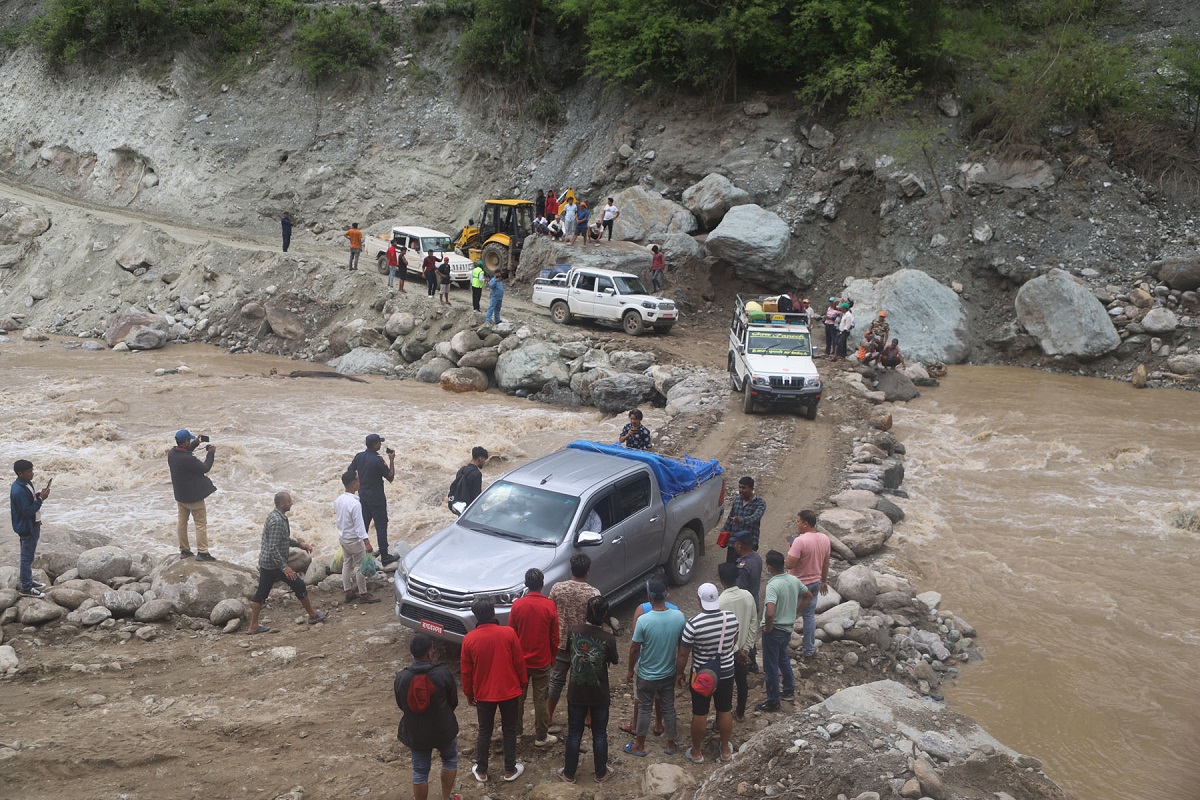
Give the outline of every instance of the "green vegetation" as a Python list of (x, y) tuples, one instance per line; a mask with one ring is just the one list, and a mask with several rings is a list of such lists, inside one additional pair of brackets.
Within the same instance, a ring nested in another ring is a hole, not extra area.
[(1158, 87), (1169, 103), (1182, 112), (1188, 128), (1193, 138), (1200, 136), (1200, 36), (1193, 36), (1176, 39), (1165, 51), (1165, 68), (1157, 73)]
[(376, 3), (365, 8), (357, 5), (323, 6), (313, 9), (299, 26), (296, 33), (297, 40), (296, 61), (301, 70), (312, 79), (319, 79), (335, 75), (352, 69), (371, 67), (385, 56), (390, 48), (399, 38), (399, 29), (393, 19)]

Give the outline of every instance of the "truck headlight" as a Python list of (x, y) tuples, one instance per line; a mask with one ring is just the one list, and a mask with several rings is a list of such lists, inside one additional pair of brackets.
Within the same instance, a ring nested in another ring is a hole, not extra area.
[(524, 594), (525, 589), (524, 584), (513, 588), (498, 592), (493, 593), (494, 602), (498, 605), (511, 605), (513, 602)]
[(821, 379), (818, 377), (815, 378), (806, 378), (805, 382), (805, 386), (810, 387), (821, 388)]
[(657, 304), (651, 301), (643, 301), (641, 305), (643, 308), (650, 309), (657, 309)]
[(769, 386), (769, 381), (766, 377), (752, 376), (751, 381), (752, 385), (759, 386)]

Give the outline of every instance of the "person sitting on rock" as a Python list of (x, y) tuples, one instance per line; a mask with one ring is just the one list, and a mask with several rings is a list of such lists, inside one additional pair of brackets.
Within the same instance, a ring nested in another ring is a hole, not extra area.
[(554, 241), (562, 241), (564, 234), (564, 230), (561, 215), (557, 215), (547, 224), (547, 231)]
[(891, 342), (882, 348), (877, 359), (881, 368), (892, 369), (905, 366), (905, 361), (899, 349), (898, 342), (898, 338), (893, 338)]

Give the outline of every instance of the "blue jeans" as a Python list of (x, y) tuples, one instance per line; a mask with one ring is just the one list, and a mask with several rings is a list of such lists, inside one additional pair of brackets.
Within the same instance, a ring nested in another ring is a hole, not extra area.
[(349, 270), (356, 270), (358, 266), (358, 263), (361, 252), (359, 249), (351, 249), (349, 259)]
[(590, 710), (595, 775), (601, 777), (607, 773), (608, 751), (607, 730), (610, 708), (609, 704), (599, 705), (589, 705), (568, 703), (568, 729), (567, 733), (564, 774), (570, 778), (574, 778), (578, 767), (581, 743), (585, 726), (585, 719)]
[(501, 323), (500, 316), (500, 312), (503, 299), (503, 295), (493, 292), (490, 297), (489, 304), (485, 317), (485, 322), (493, 322), (497, 324)]
[[(412, 749), (412, 767), (413, 777), (412, 781), (413, 785), (427, 784), (432, 766), (432, 750), (420, 750)], [(457, 737), (450, 740), (446, 745), (437, 748), (441, 759), (443, 771), (457, 771), (458, 754), (457, 749)]]
[(388, 287), (392, 287), (397, 273), (397, 267), (389, 265), (388, 276)]
[(33, 524), (33, 534), (19, 535), (20, 545), (19, 576), (20, 591), (28, 591), (33, 588), (32, 565), (40, 535), (40, 525)]
[(810, 656), (816, 653), (815, 636), (815, 619), (817, 602), (820, 595), (821, 583), (819, 580), (811, 584), (806, 584), (806, 587), (812, 595), (812, 599), (803, 611), (803, 628), (802, 649), (803, 655)]
[(794, 676), (788, 656), (788, 646), (791, 635), (791, 626), (780, 627), (776, 626), (769, 632), (763, 632), (763, 665), (765, 676), (765, 689), (768, 704), (777, 706), (780, 702), (780, 680), (782, 675), (783, 692), (794, 693)]
[(656, 292), (661, 291), (662, 285), (662, 270), (655, 270), (651, 269), (650, 273), (652, 284), (652, 291)]

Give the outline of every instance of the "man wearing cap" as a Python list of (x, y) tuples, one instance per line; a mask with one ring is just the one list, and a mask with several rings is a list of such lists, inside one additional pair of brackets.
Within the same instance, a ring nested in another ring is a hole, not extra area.
[(473, 267), (471, 274), (470, 282), (472, 294), (472, 309), (477, 312), (481, 310), (480, 306), (483, 289), (486, 281), (486, 275), (482, 261), (476, 261)]
[[(761, 521), (766, 509), (765, 501), (754, 492), (755, 482), (751, 476), (745, 476), (739, 479), (737, 494), (731, 505), (730, 513), (722, 529), (732, 534), (738, 531), (749, 531), (751, 535), (751, 549), (757, 551), (758, 546)], [(728, 544), (726, 561), (735, 561), (737, 557), (731, 541)]]
[(196, 559), (200, 561), (215, 561), (208, 551), (206, 506), (205, 499), (217, 490), (207, 475), (213, 465), (215, 457), (215, 445), (206, 444), (206, 458), (202, 463), (193, 453), (201, 441), (184, 428), (175, 433), (176, 446), (168, 452), (168, 461), (174, 496), (177, 503), (177, 535), (181, 559), (193, 557), (188, 537), (188, 516), (195, 520), (197, 546)]
[(359, 499), (361, 503), (363, 518), (367, 528), (374, 522), (382, 565), (386, 566), (399, 559), (389, 553), (387, 536), (388, 522), (387, 504), (383, 481), (393, 482), (395, 474), (395, 451), (388, 447), (386, 463), (379, 452), (386, 439), (373, 432), (365, 437), (366, 449), (356, 455), (348, 469), (359, 479)]
[[(734, 563), (738, 571), (736, 585), (749, 593), (754, 599), (756, 614), (760, 608), (759, 598), (763, 568), (762, 556), (752, 546), (752, 534), (748, 531), (738, 531), (731, 536), (730, 545), (736, 557)], [(756, 674), (759, 670), (757, 662), (757, 647), (752, 640), (746, 664), (747, 671)]]
[(690, 654), (692, 661), (692, 672), (698, 672), (715, 660), (719, 662), (716, 686), (710, 697), (691, 689), (692, 706), (691, 737), (692, 743), (685, 755), (692, 763), (702, 763), (704, 759), (701, 750), (711, 700), (715, 705), (720, 744), (720, 761), (729, 761), (733, 758), (731, 739), (733, 721), (734, 655), (740, 627), (735, 615), (720, 608), (718, 590), (713, 583), (703, 583), (697, 591), (702, 611), (685, 624), (676, 660), (677, 680), (680, 687), (690, 683), (687, 662)]
[(876, 319), (874, 319), (869, 327), (868, 332), (874, 336), (881, 346), (887, 343), (890, 330), (886, 311), (880, 311)]
[(823, 320), (825, 332), (825, 356), (830, 357), (834, 356), (836, 343), (838, 335), (838, 323), (841, 317), (841, 312), (837, 306), (837, 297), (830, 297), (828, 307), (825, 312)]

